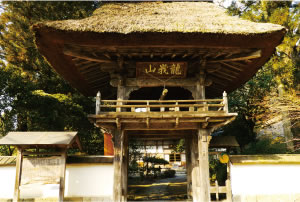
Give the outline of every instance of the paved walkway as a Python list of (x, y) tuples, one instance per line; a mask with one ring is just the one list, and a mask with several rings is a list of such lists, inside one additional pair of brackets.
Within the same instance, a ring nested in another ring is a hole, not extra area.
[(186, 178), (186, 174), (175, 174), (177, 175), (173, 178), (168, 178), (155, 180), (152, 184), (143, 185), (145, 184), (132, 185), (128, 185), (128, 200), (148, 201), (149, 200), (186, 200), (187, 196), (187, 192), (186, 185), (187, 187)]

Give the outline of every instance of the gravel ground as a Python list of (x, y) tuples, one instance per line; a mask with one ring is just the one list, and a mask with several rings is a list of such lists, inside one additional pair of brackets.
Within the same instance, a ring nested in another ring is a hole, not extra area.
[(187, 196), (187, 192), (186, 187), (187, 186), (186, 179), (186, 174), (175, 174), (177, 175), (173, 178), (158, 179), (153, 181), (151, 184), (146, 183), (133, 185), (129, 185), (128, 188), (128, 200), (131, 201), (139, 201), (160, 200), (176, 200), (174, 201), (182, 200), (186, 200)]

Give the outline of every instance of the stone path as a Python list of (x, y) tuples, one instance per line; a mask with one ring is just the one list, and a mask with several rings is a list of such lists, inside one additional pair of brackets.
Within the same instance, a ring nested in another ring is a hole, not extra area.
[(133, 185), (129, 185), (128, 188), (128, 200), (148, 201), (149, 200), (186, 200), (187, 194), (186, 185), (187, 187), (186, 178), (186, 174), (175, 174), (177, 175), (173, 178), (168, 178), (155, 180), (152, 184), (142, 185), (144, 184)]

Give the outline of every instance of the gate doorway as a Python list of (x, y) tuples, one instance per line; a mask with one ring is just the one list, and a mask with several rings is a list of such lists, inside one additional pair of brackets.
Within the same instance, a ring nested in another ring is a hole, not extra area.
[(186, 164), (185, 139), (175, 136), (171, 137), (165, 134), (165, 137), (158, 137), (161, 135), (149, 135), (141, 137), (138, 135), (129, 135), (129, 154), (128, 177), (128, 191), (127, 200), (131, 201), (166, 200), (187, 200), (187, 187)]

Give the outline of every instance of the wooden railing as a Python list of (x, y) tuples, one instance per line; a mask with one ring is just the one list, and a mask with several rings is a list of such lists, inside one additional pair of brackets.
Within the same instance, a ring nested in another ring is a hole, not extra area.
[(109, 112), (107, 111), (114, 112), (177, 112), (186, 111), (193, 112), (197, 111), (199, 112), (204, 111), (202, 112), (215, 111), (222, 111), (228, 114), (228, 106), (227, 95), (224, 91), (223, 95), (223, 99), (210, 99), (188, 100), (120, 100), (122, 99), (114, 100), (100, 100), (100, 93), (97, 94), (96, 101), (96, 114), (100, 114), (102, 112)]
[(211, 186), (210, 188), (210, 192), (211, 194), (215, 194), (216, 196), (216, 201), (220, 201), (219, 196), (219, 194), (226, 194), (226, 200), (223, 200), (221, 201), (232, 202), (232, 195), (231, 188), (231, 184), (229, 179), (227, 179), (226, 182), (225, 186), (220, 186), (218, 185), (218, 181), (215, 181), (215, 186)]

